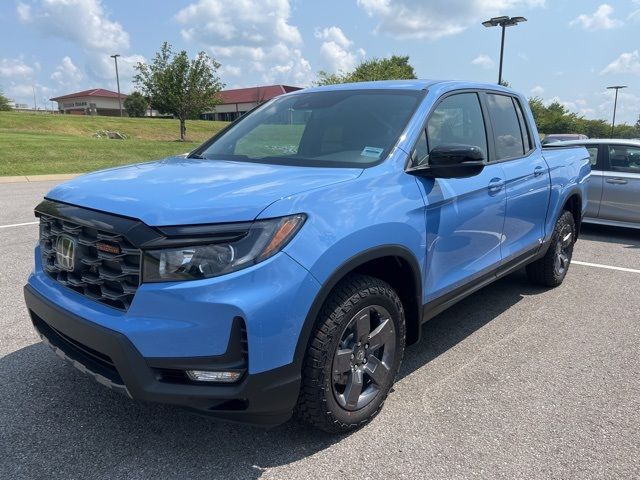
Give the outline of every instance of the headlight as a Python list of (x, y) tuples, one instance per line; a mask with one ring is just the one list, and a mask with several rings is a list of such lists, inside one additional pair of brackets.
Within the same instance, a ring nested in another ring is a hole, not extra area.
[(153, 282), (191, 280), (214, 277), (228, 273), (259, 263), (280, 251), (297, 232), (307, 217), (303, 214), (254, 222), (242, 238), (226, 243), (216, 243), (152, 250), (145, 250), (143, 258), (143, 282)]

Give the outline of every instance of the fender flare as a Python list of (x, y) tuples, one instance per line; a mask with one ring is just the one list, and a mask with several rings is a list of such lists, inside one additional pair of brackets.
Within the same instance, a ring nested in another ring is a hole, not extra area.
[(400, 245), (384, 245), (371, 248), (359, 253), (343, 262), (323, 283), (313, 302), (306, 316), (299, 336), (294, 355), (293, 363), (301, 370), (305, 355), (316, 320), (322, 306), (335, 286), (350, 272), (363, 265), (373, 260), (386, 257), (397, 257), (407, 262), (412, 271), (416, 288), (415, 294), (418, 307), (417, 331), (417, 338), (420, 338), (420, 330), (422, 323), (422, 276), (419, 264), (413, 253), (405, 247)]

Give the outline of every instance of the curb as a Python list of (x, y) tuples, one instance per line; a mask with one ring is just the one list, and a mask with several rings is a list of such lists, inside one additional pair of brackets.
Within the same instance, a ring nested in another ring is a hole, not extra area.
[(78, 173), (76, 174), (57, 174), (39, 175), (17, 176), (0, 176), (0, 184), (5, 183), (27, 183), (45, 181), (58, 181), (71, 179), (83, 174)]

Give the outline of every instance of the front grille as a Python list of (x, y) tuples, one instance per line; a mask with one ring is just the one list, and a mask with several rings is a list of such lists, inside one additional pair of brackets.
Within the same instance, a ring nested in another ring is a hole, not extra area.
[[(91, 299), (112, 307), (124, 310), (128, 309), (140, 282), (140, 265), (141, 251), (126, 240), (123, 235), (106, 232), (46, 215), (40, 215), (40, 243), (43, 269), (53, 279), (63, 285)], [(69, 265), (61, 266), (57, 259), (56, 244), (60, 235), (68, 237), (74, 242), (73, 269), (68, 271)]]

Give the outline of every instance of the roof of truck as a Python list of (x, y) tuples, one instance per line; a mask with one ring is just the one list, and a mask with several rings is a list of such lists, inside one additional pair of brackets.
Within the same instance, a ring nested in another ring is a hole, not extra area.
[(388, 80), (337, 84), (313, 87), (295, 92), (292, 94), (321, 91), (336, 90), (386, 89), (397, 90), (412, 90), (416, 91), (425, 90), (435, 85), (474, 89), (488, 89), (513, 93), (517, 93), (510, 89), (494, 83), (484, 83), (453, 80), (415, 79), (409, 80)]

